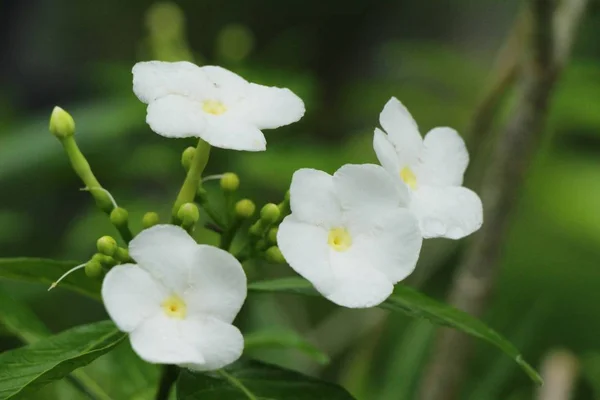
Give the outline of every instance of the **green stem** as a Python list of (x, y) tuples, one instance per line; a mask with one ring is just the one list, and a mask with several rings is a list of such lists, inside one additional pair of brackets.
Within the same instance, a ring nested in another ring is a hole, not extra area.
[[(61, 143), (68, 157), (73, 169), (80, 178), (86, 187), (85, 190), (89, 191), (96, 203), (97, 207), (110, 216), (112, 210), (116, 208), (116, 204), (112, 196), (100, 183), (95, 176), (87, 160), (80, 150), (73, 136), (69, 136), (61, 139)], [(116, 227), (124, 241), (127, 243), (134, 237), (127, 223), (121, 226)]]
[(73, 136), (71, 136), (60, 140), (74, 170), (86, 186), (94, 198), (98, 207), (103, 211), (108, 214), (113, 210), (113, 203), (109, 195), (103, 190), (93, 190), (98, 188), (103, 189), (101, 185), (93, 173), (88, 162), (80, 150)]
[(224, 250), (229, 251), (232, 242), (237, 232), (242, 224), (242, 220), (238, 218), (233, 220), (230, 226), (228, 226), (224, 233), (221, 236), (220, 243), (219, 247)]
[(201, 139), (199, 139), (195, 154), (192, 160), (192, 163), (172, 209), (172, 223), (177, 224), (181, 223), (177, 215), (180, 207), (184, 204), (189, 202), (193, 202), (196, 194), (201, 177), (208, 160), (210, 152), (210, 145)]
[(234, 386), (240, 390), (247, 398), (249, 400), (257, 400), (257, 397), (247, 388), (236, 378), (228, 373), (224, 370), (220, 370), (216, 371)]
[(174, 365), (164, 365), (162, 374), (158, 390), (155, 399), (158, 400), (168, 400), (171, 390), (173, 386), (176, 381), (179, 374), (179, 368)]

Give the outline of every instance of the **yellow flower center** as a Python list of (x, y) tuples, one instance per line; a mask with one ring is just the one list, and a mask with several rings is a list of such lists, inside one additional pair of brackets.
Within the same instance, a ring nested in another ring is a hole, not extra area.
[(350, 247), (352, 243), (352, 239), (348, 231), (344, 228), (338, 227), (339, 228), (334, 228), (329, 231), (328, 239), (328, 243), (330, 247), (337, 251), (346, 251)]
[(414, 191), (417, 187), (417, 180), (415, 175), (413, 171), (408, 167), (404, 167), (400, 172), (400, 176), (403, 181)]
[(217, 100), (207, 100), (202, 103), (202, 108), (206, 113), (214, 115), (220, 115), (226, 112), (227, 111), (227, 107), (221, 102)]
[(187, 311), (187, 307), (185, 303), (181, 298), (176, 295), (172, 295), (164, 301), (161, 305), (165, 314), (169, 317), (177, 319), (184, 319), (186, 315)]

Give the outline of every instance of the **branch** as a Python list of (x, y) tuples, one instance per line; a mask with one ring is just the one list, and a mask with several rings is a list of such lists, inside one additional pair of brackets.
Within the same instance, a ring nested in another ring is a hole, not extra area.
[[(532, 17), (531, 50), (522, 67), (520, 80), (517, 87), (517, 99), (515, 107), (501, 137), (494, 148), (491, 160), (487, 167), (481, 193), (485, 210), (483, 227), (473, 238), (455, 274), (449, 296), (449, 302), (456, 307), (480, 318), (485, 310), (495, 284), (499, 259), (513, 209), (529, 165), (541, 136), (551, 94), (560, 73), (566, 63), (577, 25), (583, 14), (586, 0), (564, 0), (556, 12), (552, 11), (554, 2), (550, 0), (531, 0)], [(454, 330), (442, 329), (438, 334), (430, 362), (425, 371), (419, 394), (421, 400), (452, 400), (457, 398), (465, 376), (465, 367), (471, 352), (472, 342), (468, 337)]]

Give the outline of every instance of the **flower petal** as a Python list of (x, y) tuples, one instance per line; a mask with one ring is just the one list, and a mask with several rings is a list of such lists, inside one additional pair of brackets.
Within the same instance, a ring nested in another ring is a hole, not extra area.
[(290, 266), (299, 274), (311, 282), (316, 289), (323, 294), (328, 293), (333, 282), (333, 274), (329, 262), (329, 257), (330, 249), (327, 242), (328, 238), (328, 231), (324, 228), (299, 221), (294, 214), (286, 217), (280, 225), (278, 230), (277, 237), (278, 245), (284, 257)]
[(182, 228), (172, 225), (158, 225), (140, 232), (129, 244), (129, 254), (138, 264), (141, 268), (147, 271), (157, 280), (161, 282), (176, 293), (182, 293), (187, 287), (190, 270), (195, 264), (197, 260), (196, 256), (198, 245), (190, 235)]
[(196, 263), (190, 272), (189, 288), (183, 295), (183, 299), (187, 305), (187, 311), (190, 316), (198, 315), (211, 316), (228, 323), (233, 321), (243, 304), (247, 294), (246, 281), (246, 276), (240, 262), (231, 254), (215, 247), (206, 245), (198, 245), (196, 252)]
[(195, 137), (205, 137), (207, 125), (205, 116), (201, 109), (201, 103), (179, 95), (167, 95), (150, 103), (147, 109), (147, 114), (146, 121), (152, 130), (160, 135), (172, 138)]
[(102, 285), (102, 300), (110, 317), (121, 331), (131, 332), (145, 320), (160, 312), (162, 299), (167, 295), (167, 290), (146, 271), (134, 264), (124, 264), (113, 267), (107, 274)]
[(335, 192), (333, 177), (325, 172), (313, 169), (304, 168), (296, 171), (293, 175), (290, 190), (290, 202), (291, 210), (297, 220), (329, 228), (333, 227), (341, 223), (342, 213), (341, 207)]
[(130, 334), (130, 340), (133, 350), (137, 353), (139, 357), (148, 362), (162, 364), (185, 364), (189, 363), (200, 364), (205, 363), (205, 357), (201, 352), (197, 343), (198, 339), (203, 333), (196, 330), (194, 325), (190, 324), (188, 320), (171, 318), (161, 312), (150, 318), (145, 321)]
[(251, 124), (228, 113), (217, 116), (207, 115), (205, 116), (207, 123), (206, 129), (198, 136), (213, 146), (226, 149), (250, 151), (264, 151), (266, 148), (266, 141), (262, 132), (257, 128)]
[(383, 224), (369, 233), (356, 236), (349, 251), (349, 256), (357, 260), (361, 260), (384, 274), (392, 283), (396, 283), (404, 279), (414, 271), (419, 255), (423, 239), (420, 231), (418, 222), (413, 213), (406, 209), (399, 209), (389, 214)]
[(377, 127), (375, 130), (373, 141), (373, 146), (377, 157), (381, 165), (391, 174), (396, 177), (398, 176), (402, 167), (399, 162), (398, 155), (393, 145), (386, 134)]
[(205, 98), (222, 101), (228, 105), (236, 102), (245, 97), (249, 83), (242, 77), (224, 68), (217, 66), (203, 66), (200, 69), (212, 84), (212, 88), (205, 96)]
[(338, 252), (331, 250), (331, 264), (335, 277), (335, 287), (328, 293), (322, 293), (326, 298), (339, 305), (350, 308), (366, 308), (375, 306), (386, 300), (393, 291), (393, 285), (386, 275), (374, 267), (370, 261), (363, 255), (352, 251)]
[(241, 356), (244, 346), (244, 340), (242, 335), (238, 328), (215, 318), (207, 317), (209, 318), (190, 318), (185, 320), (185, 328), (182, 333), (183, 339), (193, 345), (204, 357), (204, 361), (200, 363), (178, 363), (182, 366), (197, 371), (215, 370), (226, 366), (234, 362)]
[(404, 105), (393, 96), (386, 104), (380, 115), (380, 123), (394, 146), (398, 155), (399, 163), (403, 166), (407, 166), (415, 164), (419, 157), (422, 147), (423, 140), (419, 132), (418, 127), (415, 121)]
[(135, 65), (132, 70), (133, 76), (133, 90), (137, 97), (143, 102), (148, 104), (155, 100), (165, 96), (175, 94), (194, 98), (203, 93), (208, 89), (210, 84), (205, 75), (198, 66), (186, 61), (174, 62), (148, 61), (150, 62), (140, 62)]
[(423, 150), (421, 157), (421, 165), (419, 166), (418, 175), (419, 182), (428, 186), (461, 186), (463, 181), (463, 176), (469, 162), (469, 156), (464, 141), (458, 133), (453, 129), (445, 127), (439, 127), (433, 129), (425, 136)]
[(481, 200), (475, 192), (463, 187), (436, 187), (424, 186), (413, 192), (413, 200), (411, 204), (411, 209), (418, 218), (422, 233), (425, 238), (442, 237), (453, 239), (459, 239), (468, 235), (479, 229), (483, 221), (483, 212)]
[(390, 213), (402, 207), (408, 207), (410, 200), (408, 190), (405, 185), (400, 185), (391, 177), (389, 173), (380, 166), (372, 164), (354, 165), (348, 164), (343, 166), (335, 172), (333, 178), (335, 189), (344, 212), (344, 217), (353, 233), (359, 232), (370, 229), (384, 221)]
[(240, 105), (238, 111), (243, 118), (256, 126), (260, 129), (271, 129), (290, 124), (301, 119), (305, 112), (305, 107), (303, 101), (295, 94), (290, 90), (286, 88), (271, 87), (251, 83), (247, 91), (246, 98)]

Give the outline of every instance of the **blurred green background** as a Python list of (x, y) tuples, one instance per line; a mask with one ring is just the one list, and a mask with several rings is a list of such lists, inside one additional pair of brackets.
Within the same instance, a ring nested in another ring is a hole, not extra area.
[[(391, 95), (399, 98), (413, 114), (423, 133), (436, 126), (451, 126), (464, 133), (489, 82), (495, 56), (518, 15), (522, 3), (515, 0), (379, 0), (280, 0), (182, 1), (176, 4), (138, 1), (1, 0), (0, 9), (0, 255), (85, 260), (95, 251), (95, 240), (104, 234), (117, 235), (107, 218), (98, 211), (69, 166), (59, 144), (47, 131), (47, 120), (54, 105), (61, 105), (76, 118), (78, 142), (100, 181), (130, 213), (134, 230), (140, 228), (143, 213), (157, 210), (165, 221), (184, 174), (179, 162), (181, 151), (194, 141), (165, 139), (151, 132), (145, 122), (145, 108), (132, 93), (131, 68), (136, 61), (193, 59), (199, 64), (219, 64), (257, 83), (288, 87), (305, 100), (307, 113), (299, 123), (267, 133), (268, 152), (246, 153), (214, 149), (206, 172), (236, 171), (243, 182), (239, 192), (260, 204), (280, 201), (294, 171), (305, 166), (332, 172), (345, 163), (376, 162), (371, 143), (380, 110)], [(574, 399), (600, 399), (600, 98), (600, 2), (592, 1), (581, 26), (571, 61), (560, 82), (552, 102), (546, 132), (526, 180), (503, 253), (502, 270), (486, 322), (512, 340), (535, 366), (554, 349), (566, 349), (579, 358), (580, 372)], [(378, 310), (341, 310), (323, 300), (261, 295), (251, 297), (239, 319), (244, 331), (290, 329), (301, 333), (332, 358), (325, 366), (294, 350), (254, 351), (254, 356), (341, 383), (360, 400), (412, 399), (435, 331), (430, 324)], [(511, 360), (486, 344), (478, 344), (463, 395), (463, 399), (533, 399), (534, 387)], [(53, 331), (106, 317), (101, 305), (59, 289), (49, 293), (43, 287), (0, 282), (12, 295), (26, 300)], [(85, 368), (114, 399), (151, 399), (155, 388), (148, 385), (157, 374), (155, 367), (141, 363), (125, 345)], [(428, 240), (416, 271), (408, 282), (443, 300), (465, 241)], [(83, 397), (62, 381), (40, 391), (38, 399), (78, 399)], [(471, 173), (484, 169), (491, 143), (471, 148)], [(284, 266), (254, 265), (257, 276), (289, 274)], [(0, 351), (20, 344), (0, 331)], [(500, 131), (506, 112), (501, 112), (489, 137)], [(200, 239), (212, 243), (215, 235), (199, 232)], [(218, 201), (218, 183), (206, 185)], [(510, 92), (502, 110), (510, 111)]]

